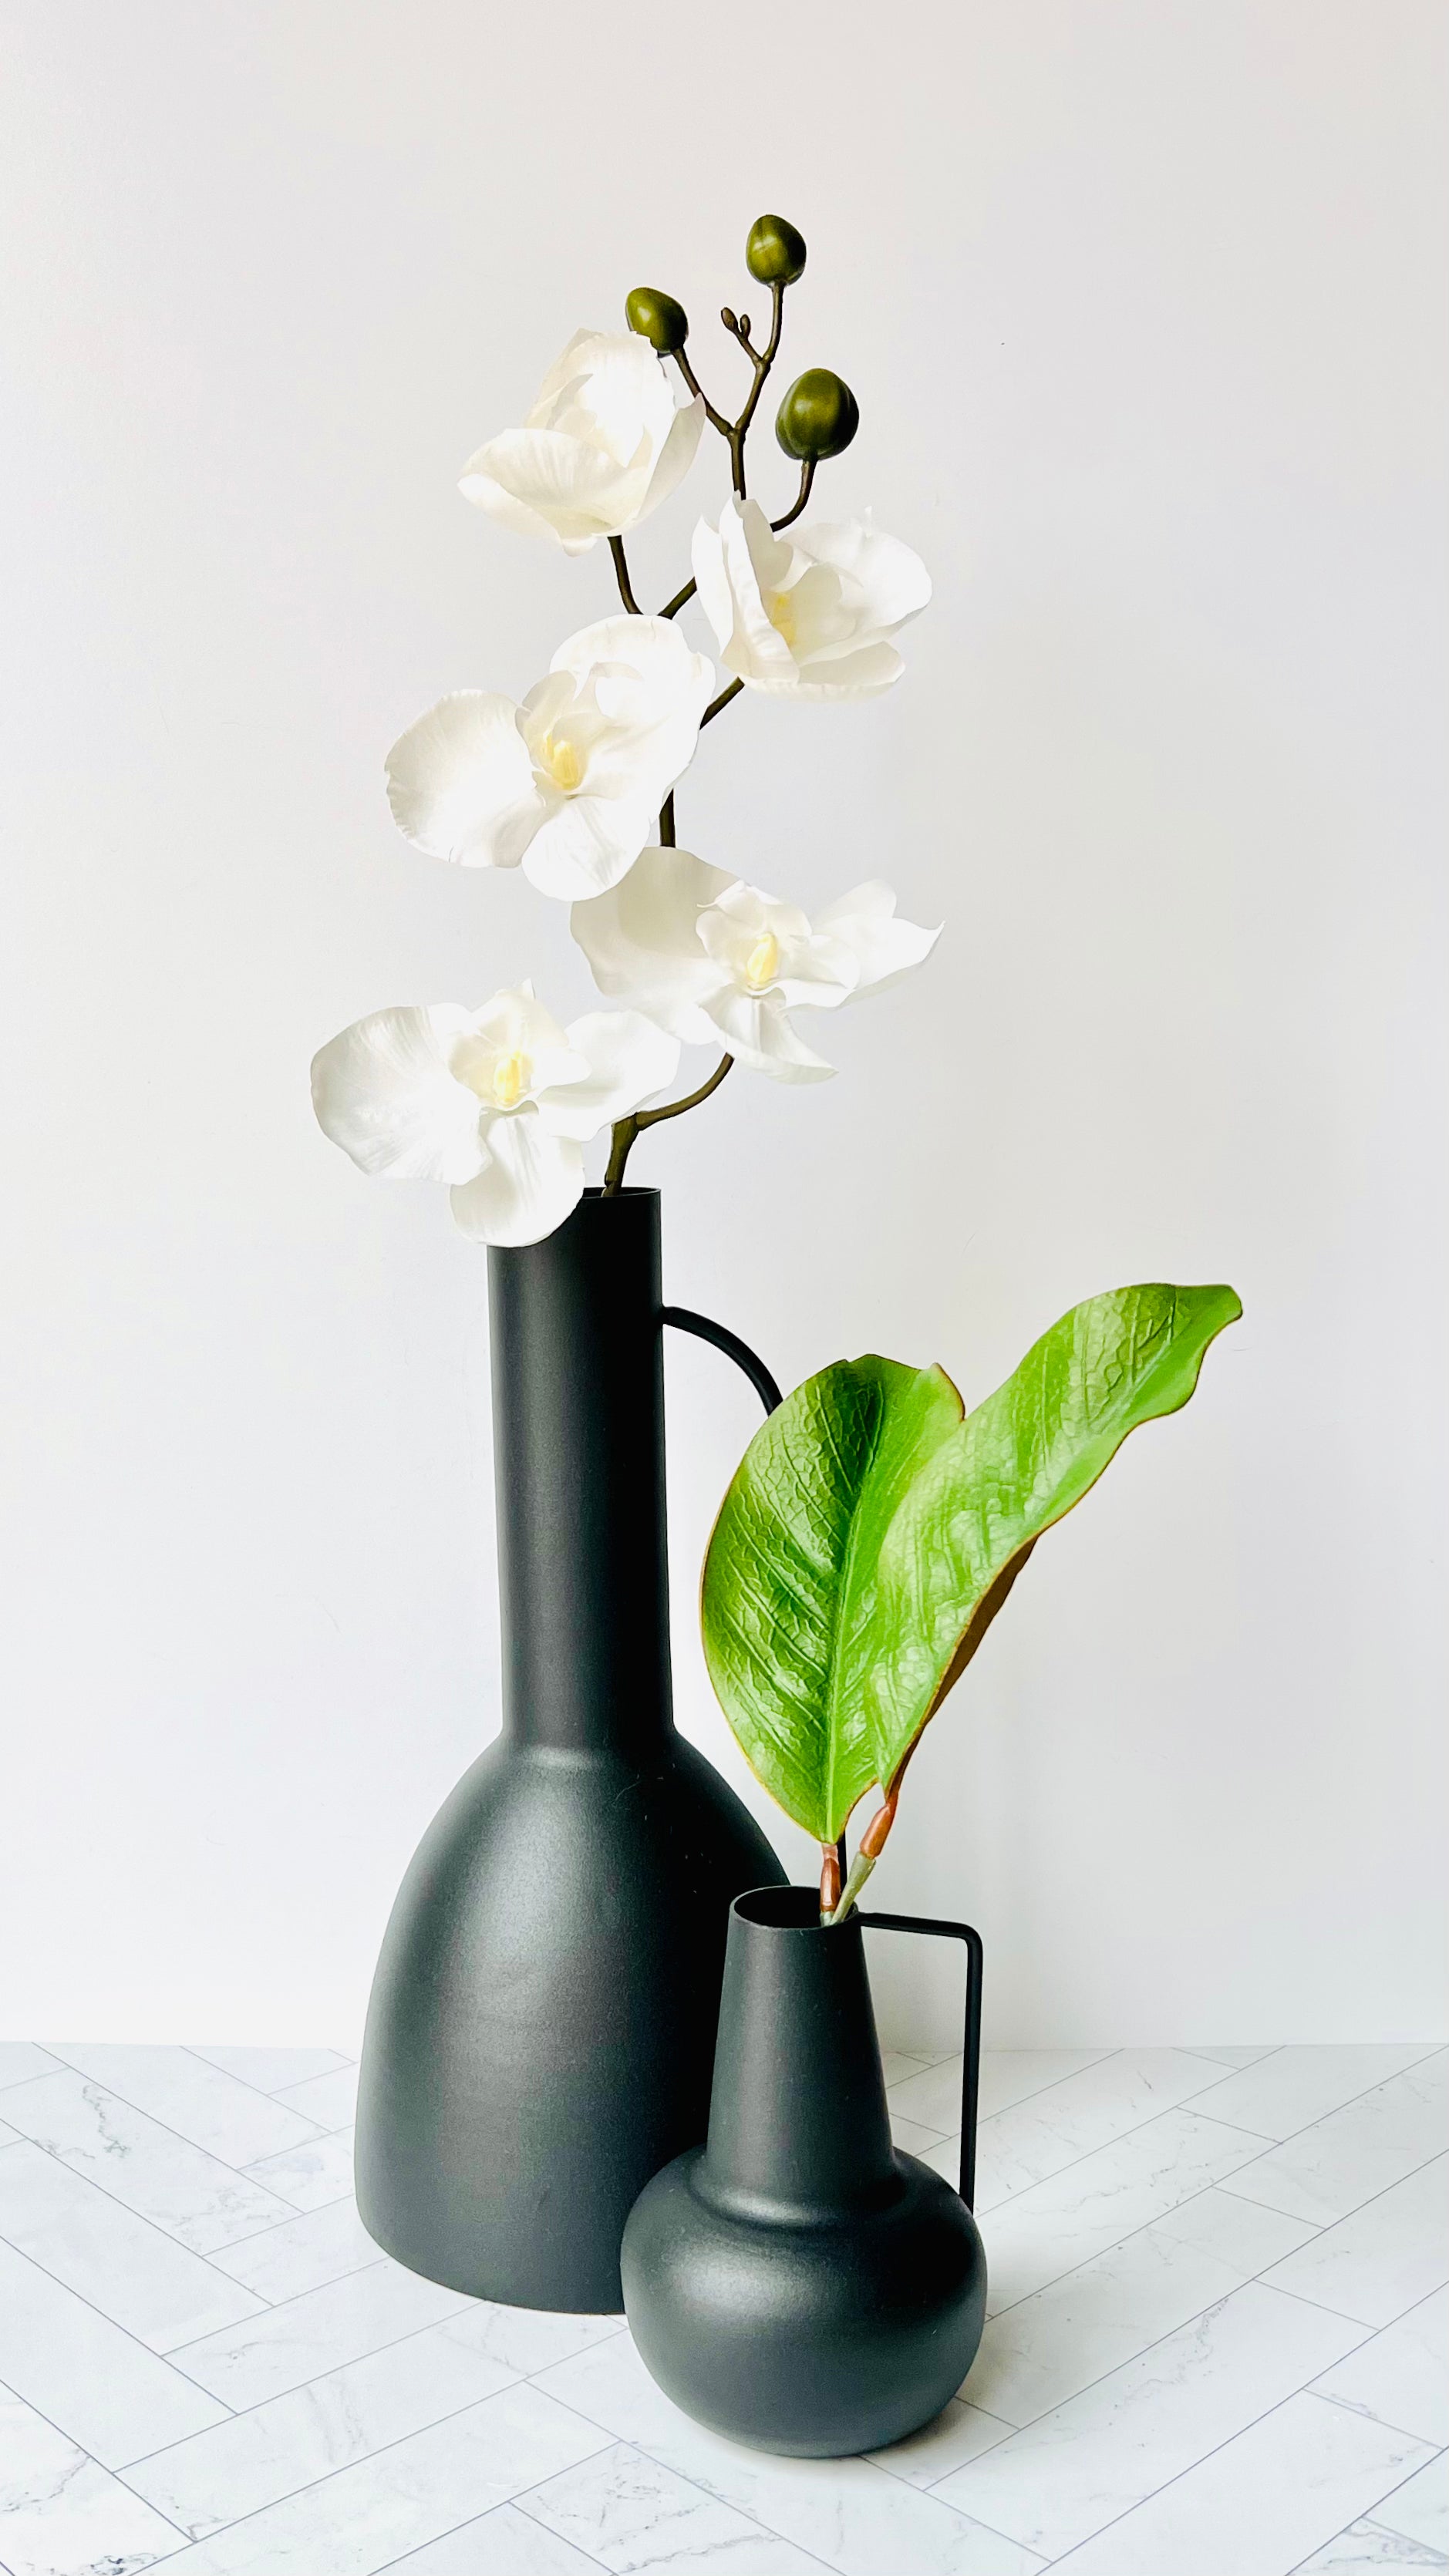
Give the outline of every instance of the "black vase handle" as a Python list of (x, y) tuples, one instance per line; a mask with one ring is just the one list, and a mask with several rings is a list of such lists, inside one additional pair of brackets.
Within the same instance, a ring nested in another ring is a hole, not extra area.
[(694, 1311), (666, 1304), (660, 1309), (661, 1321), (706, 1341), (730, 1357), (749, 1379), (768, 1414), (780, 1407), (782, 1396), (778, 1384), (763, 1362), (741, 1339), (726, 1327)]
[(961, 2141), (959, 2195), (969, 2210), (974, 2204), (979, 2082), (983, 1953), (980, 1935), (969, 1925), (947, 1920), (859, 1910), (863, 1927), (960, 1939), (967, 1950), (967, 1980), (964, 2024)]

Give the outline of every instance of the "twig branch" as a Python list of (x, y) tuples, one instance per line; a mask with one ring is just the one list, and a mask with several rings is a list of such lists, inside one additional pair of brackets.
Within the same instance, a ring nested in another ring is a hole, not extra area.
[(816, 468), (816, 458), (808, 457), (802, 463), (800, 487), (794, 504), (782, 517), (771, 522), (773, 532), (780, 533), (796, 521), (808, 504)]
[(621, 598), (625, 610), (632, 615), (642, 614), (632, 590), (622, 537), (616, 534), (608, 539)]
[(639, 1134), (648, 1128), (672, 1119), (702, 1104), (721, 1084), (732, 1067), (734, 1058), (726, 1053), (706, 1081), (686, 1097), (654, 1109), (642, 1109), (615, 1123), (611, 1132), (611, 1150), (603, 1187), (604, 1197), (617, 1195), (621, 1189), (628, 1156)]
[(744, 686), (743, 680), (737, 677), (708, 704), (701, 718), (701, 729), (710, 722), (740, 693)]

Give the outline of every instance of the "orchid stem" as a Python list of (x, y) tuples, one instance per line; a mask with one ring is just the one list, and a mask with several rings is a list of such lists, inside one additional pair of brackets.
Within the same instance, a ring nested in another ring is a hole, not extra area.
[(737, 677), (713, 700), (707, 706), (700, 720), (701, 729), (715, 718), (742, 690), (744, 686), (743, 680)]
[(632, 590), (622, 536), (615, 534), (608, 538), (621, 598), (625, 610), (632, 615), (642, 614)]
[(646, 1129), (674, 1118), (702, 1104), (721, 1085), (735, 1060), (727, 1053), (702, 1085), (685, 1097), (654, 1109), (641, 1109), (614, 1124), (611, 1131), (611, 1150), (603, 1187), (603, 1197), (617, 1196), (622, 1186), (628, 1156), (639, 1134)]
[(659, 818), (659, 845), (666, 848), (674, 848), (676, 844), (674, 793), (672, 789), (662, 807)]
[(777, 534), (793, 524), (807, 506), (813, 482), (817, 460), (811, 456), (802, 462), (800, 487), (794, 504), (782, 517), (771, 522), (772, 531)]

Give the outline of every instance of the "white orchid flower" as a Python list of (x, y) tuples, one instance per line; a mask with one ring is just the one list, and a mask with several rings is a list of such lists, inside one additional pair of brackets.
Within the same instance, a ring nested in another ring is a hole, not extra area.
[(590, 1013), (562, 1029), (526, 984), (497, 994), (477, 1012), (451, 1005), (386, 1009), (354, 1023), (321, 1049), (312, 1063), (312, 1098), (320, 1126), (366, 1174), (393, 1179), (429, 1179), (451, 1185), (452, 1215), (465, 1236), (501, 1246), (530, 1244), (553, 1232), (578, 1202), (584, 1186), (582, 1144), (668, 1086), (678, 1066), (679, 1042), (634, 1011)]
[(715, 675), (709, 659), (693, 653), (671, 620), (621, 614), (568, 637), (553, 657), (550, 672), (519, 705), (495, 692), (463, 691), (446, 697), (402, 736), (387, 755), (388, 797), (394, 817), (408, 841), (431, 855), (466, 865), (510, 868), (519, 865), (540, 892), (573, 902), (617, 884), (654, 832), (663, 801), (692, 758)]
[(600, 537), (625, 532), (671, 494), (694, 458), (705, 415), (699, 398), (676, 408), (674, 385), (649, 342), (633, 332), (617, 335), (579, 331), (545, 377), (523, 427), (505, 430), (477, 449), (459, 481), (464, 495), (502, 525), (555, 539), (569, 554), (585, 551)]
[(788, 1015), (797, 1008), (828, 1009), (895, 981), (930, 952), (939, 934), (895, 918), (895, 896), (883, 884), (867, 883), (829, 905), (815, 920), (682, 850), (650, 847), (617, 888), (572, 908), (571, 928), (603, 993), (626, 998), (683, 1042), (720, 1044), (740, 1062), (782, 1081), (824, 1080), (835, 1070), (805, 1044)]
[(897, 680), (905, 666), (889, 638), (924, 608), (931, 597), (931, 582), (921, 559), (902, 542), (875, 531), (869, 519), (804, 530), (788, 538), (775, 535), (756, 501), (730, 499), (716, 528), (701, 520), (694, 533), (692, 558), (698, 596), (715, 633), (724, 666), (750, 687), (769, 693), (812, 699), (853, 698), (882, 692)]

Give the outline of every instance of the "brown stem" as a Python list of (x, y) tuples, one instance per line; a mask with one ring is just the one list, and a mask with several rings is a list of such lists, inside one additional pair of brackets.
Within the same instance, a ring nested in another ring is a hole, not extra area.
[(716, 430), (728, 439), (731, 435), (732, 425), (708, 400), (683, 349), (670, 352), (673, 357), (688, 390), (693, 397), (703, 402), (707, 417)]
[(627, 612), (632, 615), (642, 614), (632, 590), (622, 537), (616, 534), (608, 538), (622, 602)]
[(676, 843), (674, 791), (671, 790), (662, 807), (659, 818), (659, 845), (666, 848), (674, 848)]
[(796, 521), (808, 504), (817, 461), (814, 457), (803, 460), (799, 491), (793, 506), (780, 518), (771, 523), (773, 532), (779, 533)]
[(839, 1899), (829, 1918), (833, 1925), (844, 1920), (856, 1902), (862, 1888), (872, 1871), (889, 1835), (896, 1813), (903, 1763), (881, 1806), (870, 1820), (861, 1838)]
[(692, 1093), (678, 1100), (654, 1109), (642, 1109), (615, 1123), (611, 1131), (611, 1149), (603, 1187), (604, 1197), (617, 1195), (622, 1186), (627, 1159), (639, 1134), (649, 1128), (674, 1118), (702, 1104), (722, 1083), (735, 1060), (726, 1053), (707, 1080)]
[(661, 618), (668, 619), (674, 617), (695, 595), (698, 586), (692, 577), (658, 612)]
[(832, 1914), (840, 1899), (842, 1881), (841, 1877), (838, 1845), (825, 1841), (821, 1846), (822, 1860), (820, 1879), (820, 1908), (822, 1923)]
[(736, 678), (708, 704), (701, 718), (701, 729), (710, 722), (742, 691), (744, 684), (742, 679)]

